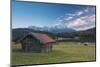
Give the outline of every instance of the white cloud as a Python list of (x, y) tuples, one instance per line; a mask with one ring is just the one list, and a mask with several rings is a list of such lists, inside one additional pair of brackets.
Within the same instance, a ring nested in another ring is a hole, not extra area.
[(60, 26), (62, 24), (65, 26), (63, 27), (70, 28), (77, 30), (83, 30), (95, 27), (95, 7), (88, 7), (83, 10), (73, 13), (67, 13), (63, 16), (57, 17), (59, 18), (55, 21), (59, 21), (61, 24), (60, 25), (57, 23), (58, 26)]
[(69, 13), (65, 14), (65, 16), (72, 16), (72, 17), (76, 15), (77, 14), (72, 13), (74, 14), (67, 14)]
[(66, 25), (68, 28), (72, 28), (76, 30), (83, 30), (95, 27), (95, 15), (91, 15), (93, 16), (87, 16), (81, 17), (72, 21), (71, 20), (68, 24), (67, 22)]
[(83, 14), (83, 11), (80, 11), (75, 14), (78, 16), (79, 16)]
[(71, 14), (65, 14), (65, 16), (74, 17), (75, 16), (79, 16), (83, 14), (85, 12), (83, 11), (78, 11), (80, 12), (76, 12)]
[(84, 10), (84, 12), (88, 12), (90, 10), (88, 8)]
[(57, 21), (57, 22), (61, 22), (64, 21), (60, 19), (58, 20)]
[(74, 17), (69, 16), (71, 17), (65, 18), (65, 20), (70, 20)]

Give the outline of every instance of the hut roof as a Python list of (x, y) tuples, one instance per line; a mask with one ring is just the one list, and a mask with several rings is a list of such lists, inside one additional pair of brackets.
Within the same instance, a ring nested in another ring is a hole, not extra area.
[(55, 40), (54, 40), (46, 34), (40, 33), (33, 33), (33, 36), (39, 40), (43, 43), (46, 44), (46, 43), (55, 42)]
[(42, 33), (30, 33), (28, 34), (24, 37), (20, 40), (22, 40), (26, 37), (30, 35), (33, 37), (34, 37), (40, 41), (40, 42), (44, 44), (52, 42), (55, 42), (55, 40), (54, 40), (46, 34)]

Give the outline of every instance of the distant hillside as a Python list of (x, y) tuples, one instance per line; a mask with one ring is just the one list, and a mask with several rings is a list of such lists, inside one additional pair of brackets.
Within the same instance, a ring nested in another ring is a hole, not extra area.
[(94, 28), (92, 28), (85, 31), (94, 32), (96, 31), (96, 27)]
[(82, 31), (79, 31), (76, 33), (81, 34), (85, 34), (83, 33), (87, 34), (85, 33), (89, 34), (88, 33), (92, 34), (96, 34), (96, 28), (95, 27), (93, 28)]
[(60, 33), (56, 34), (57, 36), (62, 37), (66, 37), (70, 38), (71, 36), (71, 38), (82, 35), (83, 34), (91, 34), (95, 35), (96, 31), (95, 33), (96, 29), (97, 28), (93, 28), (89, 29), (81, 31), (68, 32)]
[(23, 28), (20, 28), (16, 29), (12, 29), (12, 40), (15, 41), (22, 38), (23, 37), (27, 34), (29, 33), (29, 29)]

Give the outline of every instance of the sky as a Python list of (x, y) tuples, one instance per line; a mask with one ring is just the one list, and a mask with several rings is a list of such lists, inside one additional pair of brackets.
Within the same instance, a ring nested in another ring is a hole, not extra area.
[(21, 2), (17, 1), (17, 2), (13, 0), (12, 5), (12, 28), (23, 28), (25, 27), (32, 26), (45, 27), (43, 26), (50, 27), (57, 26), (62, 27), (62, 26), (67, 28), (71, 28), (77, 30), (81, 30), (88, 29), (94, 27), (95, 27), (95, 6), (83, 5), (66, 4), (53, 4), (47, 3), (31, 2)]

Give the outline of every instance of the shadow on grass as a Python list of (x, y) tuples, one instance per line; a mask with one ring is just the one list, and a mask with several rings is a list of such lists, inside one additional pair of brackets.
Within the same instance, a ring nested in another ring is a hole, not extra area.
[[(20, 49), (12, 49), (12, 52), (17, 53), (15, 52), (20, 53), (50, 53), (48, 52), (37, 51), (27, 51)], [(51, 50), (50, 52), (52, 52)]]

